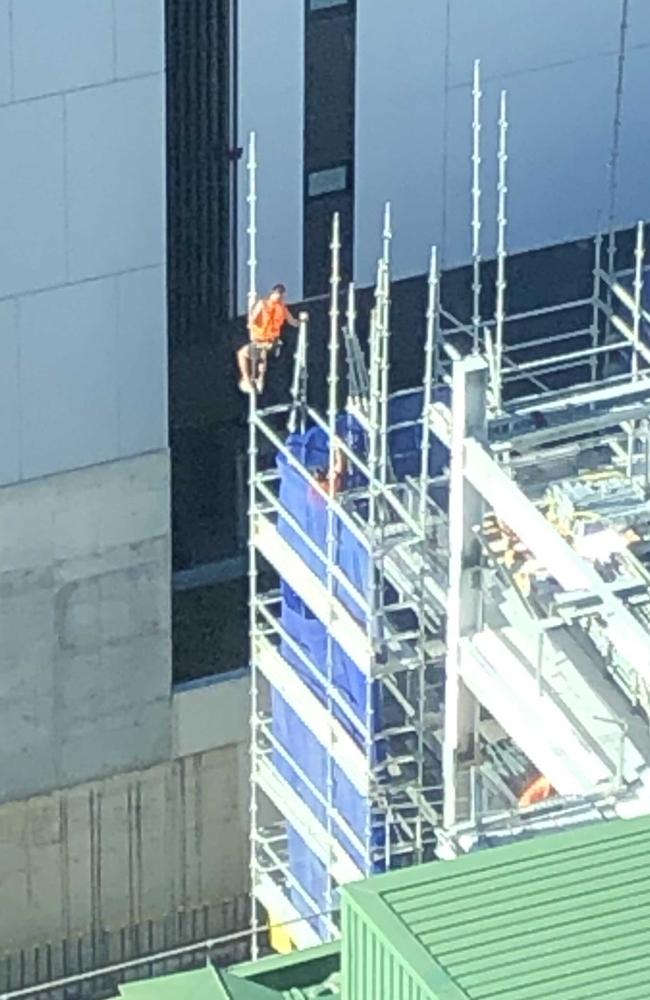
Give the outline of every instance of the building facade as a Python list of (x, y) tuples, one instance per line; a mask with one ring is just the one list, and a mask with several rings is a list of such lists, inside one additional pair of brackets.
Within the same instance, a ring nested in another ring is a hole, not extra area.
[[(392, 201), (395, 234), (393, 266), (396, 280), (421, 274), (430, 242), (438, 243), (445, 269), (459, 267), (470, 261), (472, 72), (475, 58), (481, 61), (483, 85), (481, 144), (482, 257), (493, 258), (496, 250), (497, 128), (500, 90), (508, 90), (510, 168), (507, 179), (514, 209), (509, 219), (509, 252), (517, 253), (585, 238), (609, 223), (611, 160), (615, 157), (616, 192), (613, 215), (616, 227), (629, 226), (648, 213), (641, 139), (650, 124), (643, 96), (650, 39), (650, 12), (642, 0), (594, 5), (587, 0), (566, 4), (557, 0), (544, 4), (542, 16), (535, 1), (419, 0), (397, 5), (387, 0), (307, 0), (303, 3), (239, 0), (239, 136), (257, 132), (260, 169), (259, 198), (259, 271), (261, 288), (281, 275), (296, 300), (326, 292), (329, 269), (327, 250), (329, 219), (339, 210), (345, 237), (353, 236), (353, 259), (343, 262), (343, 271), (362, 288), (374, 283), (384, 201)], [(238, 243), (240, 309), (246, 284), (245, 184), (240, 184)], [(618, 138), (614, 143), (614, 119), (619, 118)]]
[(175, 920), (174, 914), (202, 909), (243, 891), (246, 880), (246, 815), (245, 684), (236, 679), (216, 690), (172, 692), (170, 466), (168, 424), (165, 15), (163, 0), (0, 0), (0, 625), (0, 960), (5, 971), (30, 962), (46, 941), (54, 970), (78, 940), (92, 941), (93, 960), (103, 960), (99, 944), (108, 930)]

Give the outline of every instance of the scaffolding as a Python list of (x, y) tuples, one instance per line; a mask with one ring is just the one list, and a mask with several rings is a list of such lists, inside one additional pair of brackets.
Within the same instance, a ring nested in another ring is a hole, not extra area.
[[(408, 391), (391, 391), (390, 349), (391, 210), (385, 206), (374, 301), (368, 324), (368, 361), (360, 344), (354, 286), (341, 287), (339, 216), (332, 218), (327, 413), (321, 413), (308, 401), (308, 318), (301, 316), (291, 396), (287, 403), (263, 408), (252, 392), (249, 417), (251, 708), (251, 890), (275, 928), (275, 947), (304, 947), (338, 936), (338, 889), (343, 883), (383, 870), (455, 853), (526, 832), (650, 810), (650, 569), (650, 317), (644, 301), (644, 225), (638, 223), (632, 268), (615, 273), (603, 263), (603, 238), (594, 237), (593, 294), (560, 305), (509, 315), (506, 310), (507, 102), (500, 94), (495, 309), (492, 320), (481, 318), (480, 67), (476, 63), (473, 88), (472, 301), (465, 324), (444, 307), (435, 246), (430, 255), (422, 384)], [(250, 302), (254, 300), (256, 268), (256, 156), (253, 136), (249, 152)], [(548, 795), (538, 804), (521, 794), (543, 775)], [(347, 386), (340, 374), (342, 350), (347, 357)]]

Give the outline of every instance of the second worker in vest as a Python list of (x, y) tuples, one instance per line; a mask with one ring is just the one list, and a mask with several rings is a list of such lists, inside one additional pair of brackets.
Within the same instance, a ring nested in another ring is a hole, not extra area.
[(269, 352), (278, 344), (285, 322), (294, 327), (299, 327), (299, 322), (289, 311), (284, 301), (286, 290), (284, 284), (275, 284), (266, 298), (258, 301), (253, 308), (249, 317), (249, 329), (250, 341), (237, 350), (237, 359), (240, 376), (239, 387), (242, 392), (249, 393), (254, 389), (260, 392), (263, 390)]

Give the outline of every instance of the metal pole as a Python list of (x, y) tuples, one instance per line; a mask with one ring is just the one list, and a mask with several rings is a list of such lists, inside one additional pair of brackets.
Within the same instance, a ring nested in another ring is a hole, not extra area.
[(472, 162), (472, 250), (473, 272), (473, 309), (472, 314), (473, 344), (472, 349), (475, 354), (479, 351), (480, 341), (481, 312), (480, 307), (481, 277), (480, 234), (481, 229), (480, 212), (480, 168), (481, 164), (480, 147), (480, 139), (481, 125), (480, 114), (482, 93), (480, 87), (480, 61), (476, 60), (474, 64), (473, 91), (473, 139)]
[(250, 880), (252, 896), (252, 957), (256, 960), (259, 945), (257, 931), (259, 923), (255, 893), (258, 880), (258, 861), (257, 857), (258, 819), (257, 784), (259, 724), (258, 680), (257, 665), (257, 574), (256, 551), (254, 540), (256, 513), (257, 444), (256, 435), (256, 393), (251, 391), (249, 399), (249, 593), (251, 660), (251, 763), (252, 783), (250, 799), (250, 819), (251, 839)]
[[(371, 314), (370, 329), (370, 380), (368, 460), (368, 487), (369, 491), (368, 514), (369, 551), (368, 564), (368, 608), (367, 631), (372, 653), (371, 668), (373, 668), (378, 639), (377, 604), (376, 527), (377, 523), (378, 479), (378, 439), (381, 350), (378, 323), (378, 309), (374, 308)], [(364, 744), (368, 782), (368, 796), (365, 817), (364, 837), (366, 853), (364, 861), (366, 877), (372, 874), (372, 808), (374, 792), (374, 708), (373, 704), (374, 688), (373, 673), (371, 669), (366, 688), (365, 725)]]
[(390, 341), (390, 258), (392, 234), (391, 225), (391, 202), (386, 202), (384, 212), (384, 220), (382, 236), (382, 249), (381, 268), (378, 277), (380, 284), (380, 307), (381, 311), (380, 322), (381, 370), (381, 454), (380, 463), (381, 481), (383, 486), (387, 484), (389, 459), (388, 450), (388, 410), (390, 359), (389, 355)]
[(300, 417), (300, 426), (302, 434), (306, 431), (307, 411), (308, 369), (307, 364), (308, 324), (308, 314), (304, 312), (299, 312), (299, 325), (294, 358), (294, 369), (292, 383), (290, 391), (292, 402), (291, 409), (287, 423), (287, 431), (292, 434), (296, 432), (298, 424), (298, 417)]
[(330, 286), (331, 290), (330, 313), (328, 426), (329, 462), (328, 476), (326, 578), (328, 604), (326, 701), (330, 724), (328, 728), (326, 780), (326, 822), (328, 838), (329, 862), (326, 877), (326, 909), (331, 912), (334, 892), (332, 870), (336, 861), (333, 855), (333, 830), (334, 790), (333, 757), (334, 707), (332, 694), (334, 681), (332, 626), (334, 615), (334, 577), (333, 573), (336, 545), (336, 529), (334, 500), (337, 483), (337, 452), (336, 443), (338, 400), (339, 293), (340, 285), (340, 214), (335, 212), (332, 222)]
[[(252, 899), (252, 928), (251, 949), (253, 961), (259, 956), (259, 917), (256, 896), (258, 881), (258, 811), (257, 788), (259, 725), (259, 710), (257, 660), (257, 567), (255, 541), (257, 458), (256, 415), (256, 392), (251, 392), (249, 398), (249, 538), (248, 542), (249, 558), (249, 621), (251, 652), (250, 758), (251, 764), (250, 813), (250, 880)], [(249, 284), (247, 297), (249, 318), (256, 299), (257, 259), (257, 232), (256, 209), (257, 200), (256, 177), (257, 162), (255, 133), (251, 131), (249, 139), (248, 172), (249, 189), (247, 199), (249, 215), (247, 229), (249, 240), (248, 271)]]
[(637, 227), (635, 253), (634, 292), (633, 327), (633, 341), (631, 365), (632, 380), (638, 379), (640, 334), (641, 322), (643, 279), (643, 268), (645, 251), (644, 240), (644, 227), (643, 222), (639, 221)]
[[(591, 338), (593, 352), (597, 351), (599, 344), (599, 338), (600, 310), (599, 306), (601, 277), (600, 276), (603, 238), (600, 232), (595, 236), (594, 245), (593, 292)], [(598, 371), (598, 362), (597, 355), (593, 353), (590, 360), (590, 381), (596, 382)]]
[[(418, 665), (417, 758), (418, 790), (419, 796), (424, 796), (425, 772), (424, 768), (427, 648), (426, 599), (427, 554), (429, 538), (427, 527), (430, 443), (430, 426), (429, 415), (433, 391), (435, 339), (437, 330), (438, 274), (437, 248), (433, 246), (431, 252), (428, 286), (428, 297), (422, 411), (422, 436), (419, 505), (419, 517), (421, 537), (418, 615), (419, 634), (418, 649), (419, 661)], [(419, 863), (423, 860), (423, 845), (421, 835), (416, 850), (416, 858)], [(421, 834), (421, 816), (419, 827)]]
[(495, 350), (496, 362), (495, 406), (498, 413), (502, 410), (502, 379), (504, 308), (506, 283), (505, 272), (506, 250), (505, 240), (507, 223), (506, 210), (507, 183), (506, 178), (507, 154), (507, 100), (505, 91), (501, 91), (499, 125), (498, 172), (498, 211), (497, 224), (498, 228), (497, 257), (496, 306), (495, 310), (496, 332)]
[(437, 309), (438, 275), (437, 248), (433, 246), (431, 252), (428, 285), (428, 296), (423, 393), (422, 422), (422, 438), (420, 484), (420, 510), (419, 517), (421, 526), (422, 536), (426, 538), (426, 517), (428, 490), (430, 442), (430, 424), (428, 416), (432, 401), (434, 370), (434, 356), (437, 327)]
[(388, 418), (390, 383), (390, 365), (389, 350), (390, 346), (389, 307), (389, 274), (388, 265), (384, 262), (382, 272), (383, 285), (382, 292), (382, 304), (383, 314), (381, 327), (381, 462), (380, 466), (382, 486), (386, 486), (388, 479), (389, 457), (388, 430)]

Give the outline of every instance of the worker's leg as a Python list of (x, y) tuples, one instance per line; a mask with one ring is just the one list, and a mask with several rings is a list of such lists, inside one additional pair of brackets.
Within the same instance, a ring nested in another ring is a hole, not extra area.
[(250, 392), (252, 388), (251, 357), (251, 350), (249, 344), (245, 344), (238, 350), (236, 354), (240, 377), (239, 388), (244, 392)]
[(257, 391), (261, 393), (264, 388), (266, 374), (268, 362), (268, 358), (270, 351), (268, 347), (265, 346), (256, 352), (257, 354), (257, 363), (255, 367), (255, 371), (254, 378)]

